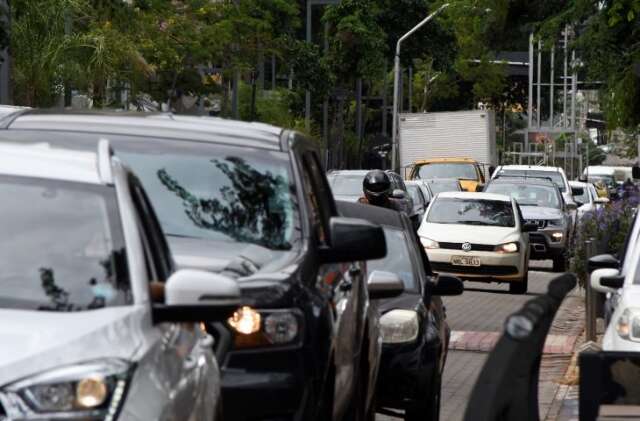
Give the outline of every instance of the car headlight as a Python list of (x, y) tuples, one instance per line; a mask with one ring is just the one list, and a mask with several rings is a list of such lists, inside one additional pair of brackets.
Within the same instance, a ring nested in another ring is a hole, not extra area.
[(303, 319), (302, 314), (298, 309), (282, 310), (257, 310), (250, 307), (242, 307), (234, 313), (232, 317), (228, 319), (227, 323), (234, 334), (234, 342), (235, 348), (240, 349), (275, 346), (281, 346), (300, 342), (302, 329)]
[(564, 233), (562, 232), (553, 232), (551, 235), (554, 241), (558, 242), (562, 240), (564, 236)]
[(440, 247), (438, 242), (435, 241), (425, 237), (420, 237), (420, 241), (424, 248), (427, 249), (437, 249)]
[(391, 310), (380, 317), (381, 334), (383, 343), (392, 344), (411, 342), (417, 338), (419, 327), (418, 316), (416, 312), (412, 310), (404, 310), (398, 309), (396, 310)]
[(128, 382), (132, 373), (132, 365), (123, 360), (117, 359), (105, 359), (55, 369), (15, 383), (8, 385), (3, 392), (10, 398), (6, 400), (10, 406), (6, 409), (8, 414), (15, 414), (16, 418), (25, 418), (86, 419), (114, 420), (121, 407)]
[(619, 336), (624, 339), (637, 342), (640, 342), (640, 308), (626, 308), (619, 318), (616, 325), (616, 330)]
[(548, 226), (553, 227), (560, 227), (564, 226), (564, 221), (561, 217), (560, 219), (552, 219), (548, 220)]
[(510, 242), (508, 243), (502, 244), (495, 247), (495, 251), (499, 253), (515, 253), (519, 251), (519, 244), (516, 242)]

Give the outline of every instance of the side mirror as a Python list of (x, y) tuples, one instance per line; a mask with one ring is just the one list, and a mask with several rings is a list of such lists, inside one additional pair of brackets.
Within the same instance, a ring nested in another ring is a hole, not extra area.
[(457, 277), (450, 275), (445, 274), (441, 274), (437, 276), (437, 277), (430, 291), (429, 292), (434, 295), (439, 296), (454, 296), (461, 295), (464, 291), (464, 286), (462, 281)]
[(638, 166), (633, 166), (632, 169), (632, 177), (635, 179), (640, 179), (640, 167)]
[(532, 232), (536, 232), (538, 229), (538, 225), (534, 223), (530, 222), (526, 222), (523, 226), (522, 228), (522, 232), (527, 233)]
[(617, 269), (598, 269), (593, 272), (590, 277), (590, 283), (592, 288), (596, 291), (603, 293), (615, 292), (615, 291), (623, 286), (624, 282), (624, 276), (621, 276)]
[(241, 300), (241, 291), (236, 281), (225, 276), (199, 270), (181, 269), (170, 276), (164, 286), (165, 304), (152, 304), (153, 323), (170, 322), (196, 322), (205, 321), (210, 322), (223, 320), (230, 316), (239, 305)]
[(406, 198), (406, 192), (400, 189), (394, 189), (392, 192), (391, 196), (393, 199), (397, 199), (401, 200)]
[(574, 196), (582, 196), (584, 193), (584, 188), (580, 187), (572, 187), (571, 189), (573, 197)]
[(319, 249), (319, 256), (322, 263), (341, 263), (357, 261), (381, 259), (385, 257), (387, 253), (386, 243), (383, 229), (379, 226), (365, 220), (361, 219), (338, 217), (332, 217), (330, 221), (330, 246)]
[(395, 274), (390, 272), (375, 270), (369, 276), (367, 284), (370, 299), (379, 299), (396, 297), (404, 292), (404, 285), (400, 278)]
[(588, 271), (592, 272), (599, 269), (613, 269), (618, 270), (620, 266), (620, 262), (617, 258), (610, 254), (602, 254), (591, 257), (588, 262)]
[(578, 179), (578, 181), (583, 182), (587, 182), (588, 180), (586, 176), (585, 175), (581, 175)]

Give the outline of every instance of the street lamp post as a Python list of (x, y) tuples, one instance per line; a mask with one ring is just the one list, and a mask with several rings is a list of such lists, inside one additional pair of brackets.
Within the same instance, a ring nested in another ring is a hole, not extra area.
[(450, 3), (445, 3), (405, 34), (397, 41), (394, 62), (394, 83), (392, 125), (392, 148), (391, 165), (392, 169), (397, 170), (398, 156), (397, 151), (398, 153), (398, 106), (400, 63), (400, 57), (401, 43), (440, 13), (450, 6)]

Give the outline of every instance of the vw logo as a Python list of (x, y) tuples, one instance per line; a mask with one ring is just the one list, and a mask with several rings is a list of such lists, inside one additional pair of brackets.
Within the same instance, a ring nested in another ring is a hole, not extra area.
[(467, 252), (471, 251), (472, 247), (471, 243), (466, 242), (461, 245), (462, 250)]

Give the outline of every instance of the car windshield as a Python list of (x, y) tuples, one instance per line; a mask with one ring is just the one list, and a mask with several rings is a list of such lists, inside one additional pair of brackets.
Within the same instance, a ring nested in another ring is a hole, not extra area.
[(523, 177), (538, 178), (551, 179), (551, 181), (557, 185), (561, 192), (565, 192), (566, 188), (562, 174), (558, 171), (550, 171), (528, 170), (503, 169), (499, 171), (498, 175), (503, 176), (514, 176)]
[(421, 165), (418, 167), (417, 178), (422, 179), (469, 179), (476, 180), (478, 176), (474, 165), (469, 163), (430, 163)]
[(509, 195), (517, 201), (520, 206), (535, 206), (561, 209), (561, 200), (555, 188), (550, 185), (537, 185), (514, 183), (492, 182), (486, 189), (486, 193), (491, 193)]
[(388, 227), (384, 227), (384, 231), (388, 252), (386, 257), (382, 259), (374, 260), (368, 262), (368, 268), (369, 272), (376, 270), (391, 272), (399, 276), (403, 282), (406, 290), (417, 290), (415, 276), (413, 270), (413, 265), (408, 247), (407, 238), (405, 234), (402, 230)]
[(451, 192), (460, 191), (459, 184), (457, 180), (441, 180), (437, 182), (428, 183), (433, 194), (434, 195), (444, 192)]
[(515, 221), (513, 207), (511, 202), (507, 202), (495, 200), (451, 198), (437, 198), (431, 207), (426, 222), (442, 224), (456, 224), (507, 227), (515, 227)]
[(614, 187), (616, 186), (616, 182), (613, 176), (605, 175), (589, 175), (588, 177), (588, 181), (594, 183), (601, 183), (609, 187)]
[(415, 205), (419, 205), (424, 203), (422, 192), (420, 191), (420, 187), (416, 185), (407, 185), (407, 190)]
[(0, 176), (0, 219), (3, 224), (0, 251), (2, 266), (0, 273), (0, 308), (49, 311), (81, 311), (130, 304), (132, 300), (122, 231), (118, 214), (116, 198), (113, 188), (76, 183), (18, 177)]
[(249, 243), (275, 250), (290, 250), (300, 228), (295, 200), (295, 190), (291, 183), (290, 166), (287, 154), (279, 152), (213, 144), (163, 141), (155, 142), (126, 142), (117, 152), (133, 169), (140, 178), (150, 198), (166, 235), (229, 242)]
[[(573, 197), (575, 201), (581, 204), (585, 204), (590, 203), (590, 194), (589, 189), (587, 185), (582, 185), (574, 187), (583, 189), (582, 194), (579, 195), (573, 194)], [(572, 193), (573, 191), (573, 187), (572, 187)]]
[(328, 176), (329, 185), (334, 195), (359, 196), (363, 196), (363, 184), (364, 176), (358, 175), (335, 174)]

